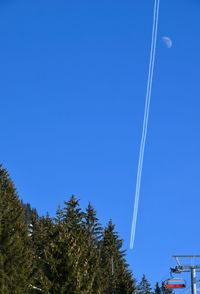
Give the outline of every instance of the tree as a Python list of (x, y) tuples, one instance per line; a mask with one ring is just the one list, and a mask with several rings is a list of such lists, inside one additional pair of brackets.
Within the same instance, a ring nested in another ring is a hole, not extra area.
[(161, 289), (158, 282), (156, 282), (154, 293), (157, 294), (161, 294)]
[(52, 284), (52, 272), (50, 263), (49, 258), (49, 252), (54, 238), (53, 234), (55, 233), (53, 231), (54, 229), (52, 220), (47, 213), (46, 217), (37, 217), (37, 214), (32, 220), (32, 232), (31, 237), (32, 245), (32, 249), (34, 257), (33, 273), (34, 279), (32, 286), (32, 293), (38, 293), (38, 289), (41, 289), (45, 293), (51, 293), (50, 291)]
[(84, 213), (80, 207), (79, 201), (74, 195), (66, 202), (64, 202), (64, 208), (59, 207), (56, 214), (56, 218), (51, 218), (48, 214), (44, 217), (39, 217), (35, 209), (31, 208), (30, 204), (25, 204), (19, 200), (16, 190), (6, 170), (0, 166), (0, 294), (8, 294), (12, 293), (19, 294), (36, 294), (40, 293), (51, 294), (63, 294), (67, 293), (86, 294), (132, 294), (135, 289), (135, 282), (130, 271), (125, 259), (125, 252), (122, 248), (123, 242), (119, 237), (111, 220), (103, 231), (96, 214), (96, 212), (90, 202)]
[(15, 188), (6, 170), (0, 165), (0, 294), (8, 294), (12, 293), (19, 294), (28, 293), (29, 291), (32, 280), (32, 255), (27, 225), (25, 224), (24, 217), (24, 213)]
[(150, 284), (145, 275), (143, 275), (141, 281), (138, 286), (137, 289), (138, 289), (138, 293), (141, 294), (152, 294), (152, 290)]
[(104, 288), (103, 293), (121, 293), (119, 294), (132, 293), (135, 289), (135, 283), (129, 270), (125, 260), (125, 251), (122, 250), (123, 241), (119, 237), (111, 220), (110, 220), (107, 226), (104, 231), (100, 249), (101, 249), (101, 277), (103, 282)]
[(100, 282), (100, 273), (101, 275), (100, 266), (100, 250), (99, 241), (102, 237), (102, 232), (103, 230), (96, 215), (96, 212), (90, 203), (89, 202), (84, 218), (84, 230), (86, 237), (85, 250), (86, 248), (85, 257), (85, 261), (87, 261), (87, 275), (85, 275), (84, 284), (85, 282), (87, 294), (88, 293), (102, 293), (101, 290), (102, 286)]
[[(84, 214), (79, 206), (79, 202), (73, 195), (68, 202), (65, 202), (64, 209), (58, 208), (56, 217), (51, 227), (47, 226), (45, 227), (48, 228), (47, 235), (43, 237), (43, 241), (39, 250), (40, 243), (36, 244), (37, 254), (43, 254), (39, 256), (40, 264), (39, 268), (42, 269), (42, 279), (40, 280), (41, 290), (45, 289), (45, 293), (59, 294), (70, 293), (90, 293), (86, 291), (87, 284), (84, 281), (87, 274), (86, 250), (86, 235), (84, 231), (84, 224), (83, 222)], [(42, 281), (45, 281), (45, 285), (42, 285)]]
[(89, 237), (90, 235), (90, 241), (95, 245), (93, 246), (97, 246), (98, 242), (102, 237), (102, 233), (103, 231), (102, 226), (101, 226), (97, 217), (96, 212), (91, 203), (89, 203), (86, 209), (86, 212), (84, 216), (85, 220), (85, 229), (88, 235)]
[(34, 216), (38, 216), (36, 209), (33, 209), (29, 203), (24, 203), (21, 199), (21, 204), (24, 211), (25, 221), (26, 224), (28, 225), (32, 224), (33, 220), (36, 217)]
[(65, 202), (65, 206), (63, 210), (64, 212), (64, 219), (63, 217), (65, 231), (66, 235), (66, 239), (68, 246), (67, 248), (68, 260), (70, 260), (71, 270), (71, 279), (65, 283), (64, 288), (65, 293), (70, 293), (70, 291), (77, 293), (84, 293), (86, 285), (84, 283), (84, 278), (87, 273), (86, 266), (87, 268), (87, 263), (85, 259), (86, 250), (85, 245), (86, 237), (84, 227), (83, 219), (85, 215), (80, 207), (79, 201), (73, 194), (69, 201)]

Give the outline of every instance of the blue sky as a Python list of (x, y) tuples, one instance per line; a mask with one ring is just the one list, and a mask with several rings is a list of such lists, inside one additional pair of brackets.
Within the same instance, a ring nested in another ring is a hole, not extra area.
[[(125, 249), (129, 247), (130, 232), (138, 156), (142, 125), (149, 57), (153, 8), (154, 1), (135, 0), (119, 1), (41, 0), (5, 0), (0, 2), (0, 76), (1, 142), (0, 146), (1, 162), (9, 171), (17, 187), (20, 196), (26, 202), (30, 202), (42, 215), (48, 210), (52, 216), (58, 206), (73, 193), (80, 199), (83, 207), (91, 200), (103, 225), (111, 218), (124, 241)], [(199, 82), (200, 52), (199, 30), (200, 26), (200, 4), (198, 0), (161, 0), (157, 51), (148, 136), (145, 155), (136, 239), (134, 250), (128, 250), (128, 260), (135, 275), (139, 280), (143, 272), (153, 282), (167, 276), (169, 267), (173, 265), (172, 254), (197, 254), (200, 247), (199, 223), (200, 189), (199, 185), (200, 163), (199, 151), (200, 147), (199, 130), (200, 86)], [(169, 51), (162, 41), (162, 36), (169, 36), (173, 42), (173, 46)]]

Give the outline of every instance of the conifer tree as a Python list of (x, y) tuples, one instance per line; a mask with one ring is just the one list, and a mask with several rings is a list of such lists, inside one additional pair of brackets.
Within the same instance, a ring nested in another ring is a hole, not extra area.
[[(71, 287), (73, 291), (77, 294), (84, 290), (85, 285), (84, 284), (84, 277), (86, 273), (86, 268), (87, 264), (85, 261), (85, 245), (86, 237), (84, 229), (83, 218), (84, 218), (84, 214), (80, 207), (79, 201), (73, 194), (68, 202), (65, 202), (64, 213), (64, 222), (67, 235), (68, 251), (68, 255), (71, 260), (71, 270), (72, 274)], [(66, 291), (70, 291), (70, 287), (67, 287)]]
[(145, 275), (143, 275), (141, 280), (137, 288), (139, 294), (151, 294), (152, 292), (152, 290), (150, 284)]
[(54, 225), (54, 232), (52, 240), (52, 244), (49, 248), (48, 255), (48, 261), (50, 266), (51, 272), (51, 282), (50, 293), (54, 294), (75, 293), (74, 279), (73, 272), (73, 258), (70, 253), (70, 249), (69, 236), (66, 221), (66, 215), (64, 210), (59, 207), (57, 210)]
[(102, 230), (103, 232), (102, 226), (101, 226), (97, 217), (96, 212), (91, 203), (89, 203), (86, 209), (85, 220), (85, 228), (88, 234), (91, 238), (91, 242), (96, 246), (97, 246), (98, 242), (102, 237)]
[(83, 220), (84, 214), (79, 206), (79, 202), (73, 195), (67, 203), (66, 201), (63, 209), (58, 208), (56, 218), (53, 227), (53, 233), (49, 240), (49, 244), (46, 249), (46, 252), (48, 264), (48, 276), (48, 280), (52, 283), (48, 286), (49, 288), (48, 293), (56, 294), (73, 293), (90, 293), (86, 291), (88, 285), (83, 283), (87, 273), (86, 268), (87, 268), (87, 264), (85, 256), (86, 250), (85, 246), (86, 242), (86, 235), (84, 231), (84, 225)]
[(87, 275), (85, 276), (85, 280), (84, 282), (87, 286), (87, 290), (86, 288), (87, 293), (97, 293), (95, 294), (102, 293), (101, 288), (100, 277), (101, 273), (100, 268), (100, 250), (99, 241), (102, 237), (102, 232), (103, 230), (96, 215), (96, 212), (90, 203), (89, 203), (87, 209), (86, 207), (85, 220), (84, 226), (86, 237), (86, 244), (85, 260), (87, 263)]
[(161, 289), (158, 282), (156, 282), (154, 293), (157, 294), (161, 294)]
[(101, 243), (101, 270), (102, 268), (101, 276), (103, 281), (104, 287), (104, 293), (118, 293), (122, 294), (129, 293), (133, 293), (135, 288), (134, 281), (129, 270), (128, 271), (128, 266), (125, 261), (125, 253), (122, 249), (123, 242), (115, 231), (115, 227), (110, 220), (107, 226), (104, 231), (103, 236)]
[(30, 241), (28, 234), (27, 226), (24, 221), (24, 213), (15, 188), (6, 170), (1, 167), (0, 168), (0, 293), (3, 294), (11, 294), (9, 293), (22, 294), (29, 293), (30, 286), (32, 281), (31, 273), (32, 269), (32, 257)]
[(32, 222), (35, 216), (37, 216), (37, 212), (35, 208), (34, 210), (29, 203), (24, 203), (21, 199), (21, 204), (24, 211), (25, 219), (25, 223), (28, 225), (30, 225)]
[(36, 214), (32, 221), (33, 227), (33, 231), (31, 236), (32, 244), (32, 248), (34, 256), (34, 260), (33, 271), (34, 280), (32, 286), (32, 293), (38, 293), (38, 289), (42, 290), (45, 293), (51, 293), (50, 291), (52, 283), (51, 281), (52, 277), (52, 273), (50, 264), (49, 259), (49, 253), (53, 240), (53, 233), (54, 235), (53, 229), (54, 229), (52, 220), (47, 213), (46, 217), (38, 218)]
[(47, 213), (46, 217), (39, 217), (35, 209), (31, 208), (30, 204), (25, 204), (19, 201), (15, 188), (6, 170), (0, 167), (0, 294), (36, 294), (40, 293), (51, 294), (63, 294), (67, 293), (86, 294), (132, 294), (135, 289), (135, 282), (129, 269), (125, 259), (125, 253), (122, 249), (123, 242), (115, 231), (115, 227), (111, 220), (103, 231), (95, 212), (90, 202), (84, 213), (80, 207), (79, 200), (73, 195), (68, 202), (64, 202), (64, 208), (58, 208), (55, 219), (52, 219)]

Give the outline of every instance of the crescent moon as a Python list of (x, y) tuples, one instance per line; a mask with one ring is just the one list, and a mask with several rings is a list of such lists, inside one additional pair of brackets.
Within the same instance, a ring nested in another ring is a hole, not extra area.
[(172, 46), (172, 40), (168, 37), (163, 37), (162, 39), (166, 46), (170, 49)]

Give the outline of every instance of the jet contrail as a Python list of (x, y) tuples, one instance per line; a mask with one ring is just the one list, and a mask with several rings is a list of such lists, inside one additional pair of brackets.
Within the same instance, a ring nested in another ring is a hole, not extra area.
[(141, 140), (139, 156), (137, 172), (136, 186), (135, 193), (135, 197), (133, 215), (131, 231), (130, 246), (131, 250), (133, 248), (135, 239), (136, 226), (137, 220), (138, 208), (140, 193), (141, 182), (143, 163), (145, 146), (148, 126), (148, 122), (150, 106), (151, 97), (152, 85), (154, 69), (155, 59), (156, 48), (157, 36), (158, 25), (159, 11), (160, 0), (155, 0), (154, 7), (153, 25), (152, 32), (151, 48), (150, 57), (149, 68), (147, 86), (146, 94), (145, 107), (143, 123), (143, 127)]

